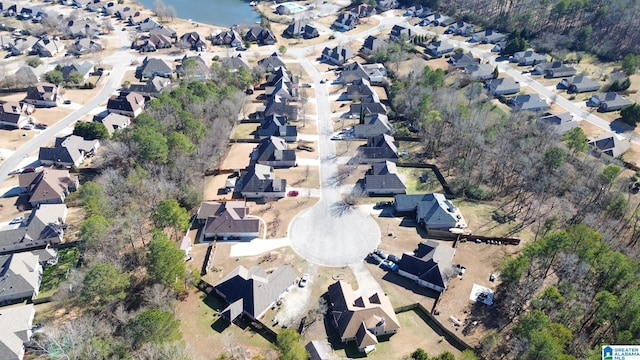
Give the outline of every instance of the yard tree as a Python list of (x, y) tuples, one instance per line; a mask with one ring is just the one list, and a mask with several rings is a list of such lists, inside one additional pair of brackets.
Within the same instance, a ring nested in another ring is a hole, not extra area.
[(131, 338), (136, 348), (145, 343), (159, 343), (178, 341), (182, 335), (179, 329), (180, 321), (176, 320), (171, 312), (164, 311), (156, 309), (149, 309), (140, 313), (126, 325), (126, 332)]
[(479, 357), (471, 350), (467, 349), (462, 352), (460, 356), (460, 360), (479, 360)]
[(640, 56), (632, 54), (628, 54), (623, 57), (623, 58), (620, 63), (621, 68), (628, 76), (635, 74), (635, 73), (637, 69), (639, 63), (640, 65)]
[(456, 360), (455, 356), (450, 352), (448, 351), (446, 351), (432, 358), (432, 360)]
[(83, 285), (80, 296), (80, 300), (85, 304), (105, 305), (114, 300), (124, 299), (126, 295), (125, 289), (130, 285), (129, 276), (120, 269), (109, 263), (96, 263), (88, 270), (83, 281)]
[(554, 170), (560, 167), (565, 163), (566, 155), (564, 151), (558, 147), (553, 146), (547, 149), (543, 154), (543, 162), (546, 167), (552, 170)]
[(161, 201), (155, 210), (151, 213), (151, 218), (157, 228), (162, 229), (169, 227), (174, 229), (176, 237), (176, 240), (180, 231), (186, 231), (189, 226), (189, 216), (186, 210), (180, 206), (177, 200), (173, 199), (170, 199)]
[(80, 72), (76, 71), (71, 71), (68, 76), (66, 80), (68, 83), (76, 85), (80, 84), (84, 81), (84, 77)]
[(626, 123), (632, 126), (636, 126), (637, 123), (640, 122), (640, 105), (636, 103), (634, 103), (634, 104), (623, 109), (620, 112), (622, 120)]
[(64, 78), (62, 72), (58, 70), (53, 70), (43, 74), (45, 81), (58, 85), (63, 83), (64, 82)]
[(410, 358), (413, 360), (429, 360), (428, 354), (426, 353), (424, 349), (420, 348), (418, 348), (410, 354)]
[(93, 181), (87, 181), (81, 186), (79, 191), (79, 195), (83, 202), (83, 207), (85, 211), (85, 215), (89, 217), (93, 215), (104, 214), (108, 212), (107, 203), (104, 192), (101, 186)]
[(74, 126), (73, 134), (90, 140), (97, 139), (105, 139), (109, 138), (109, 134), (107, 129), (103, 123), (95, 121), (90, 122), (78, 121)]
[(185, 269), (184, 252), (179, 249), (176, 242), (170, 240), (167, 235), (158, 230), (154, 230), (153, 240), (149, 243), (149, 273), (158, 282), (171, 287), (176, 287), (176, 284), (181, 285), (181, 280), (185, 274)]
[(280, 353), (280, 359), (285, 360), (306, 360), (309, 356), (306, 350), (300, 342), (300, 336), (295, 330), (291, 329), (285, 329), (278, 333), (276, 342), (276, 346)]
[(86, 241), (90, 243), (98, 240), (108, 233), (110, 225), (109, 220), (100, 214), (92, 215), (80, 224), (80, 228), (79, 235), (81, 239)]
[(573, 154), (581, 152), (586, 152), (588, 148), (587, 138), (582, 128), (576, 127), (566, 132), (563, 136), (563, 140), (567, 146)]
[(169, 149), (166, 138), (162, 133), (158, 132), (151, 128), (147, 127), (139, 127), (134, 130), (133, 138), (139, 147), (139, 159), (145, 162), (159, 163), (163, 164), (167, 162), (169, 153)]

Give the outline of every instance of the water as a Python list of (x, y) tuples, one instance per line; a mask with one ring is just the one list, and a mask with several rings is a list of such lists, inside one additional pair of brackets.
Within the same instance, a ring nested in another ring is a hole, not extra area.
[[(248, 1), (236, 0), (163, 0), (165, 5), (175, 7), (178, 18), (191, 19), (198, 22), (212, 24), (220, 26), (229, 27), (235, 24), (240, 25), (249, 25), (259, 21), (259, 14), (250, 6)], [(153, 9), (156, 0), (138, 0), (142, 5), (149, 9)]]

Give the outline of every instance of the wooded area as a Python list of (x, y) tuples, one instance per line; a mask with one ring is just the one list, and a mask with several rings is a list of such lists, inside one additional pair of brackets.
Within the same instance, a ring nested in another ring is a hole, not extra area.
[(417, 159), (428, 158), (438, 163), (455, 193), (464, 198), (489, 201), (499, 206), (492, 219), (511, 224), (510, 236), (529, 226), (536, 237), (515, 259), (507, 259), (501, 273), (503, 284), (498, 288), (495, 308), (486, 310), (487, 323), (494, 323), (493, 332), (486, 337), (481, 350), (483, 358), (530, 359), (567, 359), (600, 358), (600, 345), (608, 343), (636, 343), (640, 338), (640, 280), (637, 261), (640, 257), (638, 242), (640, 218), (639, 201), (628, 192), (629, 184), (637, 181), (637, 174), (623, 175), (621, 163), (613, 158), (597, 158), (587, 154), (586, 136), (579, 127), (561, 136), (531, 113), (521, 112), (506, 113), (490, 102), (478, 83), (461, 83), (453, 77), (447, 78), (441, 70), (427, 68), (420, 74), (412, 73), (395, 81), (389, 91), (395, 111), (406, 120), (396, 121), (396, 128), (417, 131), (422, 137), (423, 153), (414, 155)]
[(69, 201), (81, 203), (85, 211), (85, 220), (80, 224), (79, 237), (85, 241), (81, 252), (82, 266), (72, 273), (71, 286), (66, 286), (54, 295), (61, 308), (70, 309), (78, 315), (60, 327), (48, 326), (36, 341), (39, 353), (48, 357), (74, 359), (190, 359), (182, 344), (174, 341), (181, 339), (179, 324), (173, 314), (177, 294), (184, 292), (189, 284), (198, 282), (199, 271), (185, 265), (184, 252), (178, 249), (176, 242), (190, 226), (190, 213), (199, 205), (203, 184), (203, 171), (217, 162), (225, 150), (232, 126), (241, 110), (244, 94), (239, 90), (247, 85), (227, 70), (217, 67), (212, 70), (215, 81), (203, 82), (183, 82), (176, 88), (151, 101), (146, 112), (135, 119), (133, 127), (118, 132), (106, 143), (99, 159), (97, 177), (82, 184), (78, 193), (71, 196)]
[[(556, 0), (552, 1), (524, 0), (509, 1), (499, 0), (440, 0), (439, 5), (449, 14), (454, 14), (472, 23), (508, 32), (515, 30), (528, 32), (531, 36), (530, 43), (541, 52), (564, 49), (590, 51), (607, 60), (619, 60), (623, 55), (631, 53), (636, 54), (640, 53), (640, 20), (637, 15), (640, 11), (640, 4), (634, 0), (613, 1), (597, 0)], [(425, 1), (437, 9), (437, 1)]]

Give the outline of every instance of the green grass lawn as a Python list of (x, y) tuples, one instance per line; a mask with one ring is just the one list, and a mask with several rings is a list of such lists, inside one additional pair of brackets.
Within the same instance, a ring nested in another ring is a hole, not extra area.
[(236, 124), (233, 131), (232, 139), (254, 139), (254, 134), (257, 129), (258, 124), (254, 123), (245, 123), (241, 124)]
[(58, 252), (58, 264), (46, 266), (43, 271), (39, 297), (44, 297), (52, 295), (67, 278), (68, 272), (77, 266), (80, 257), (80, 253), (78, 249), (74, 247), (71, 248), (63, 249)]

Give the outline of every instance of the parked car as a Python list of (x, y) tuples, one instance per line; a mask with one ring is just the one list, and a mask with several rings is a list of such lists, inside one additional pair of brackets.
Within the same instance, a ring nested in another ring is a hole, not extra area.
[(381, 263), (383, 260), (381, 257), (374, 253), (370, 253), (369, 252), (368, 257), (370, 260), (372, 262), (377, 265)]
[(309, 83), (303, 83), (302, 86), (304, 88), (310, 88), (313, 86)]
[(373, 252), (377, 255), (383, 259), (387, 259), (388, 255), (379, 249), (375, 249)]
[(304, 287), (306, 286), (309, 278), (309, 274), (304, 274), (300, 280), (299, 283), (299, 287), (303, 288)]
[(302, 144), (297, 146), (297, 149), (300, 150), (311, 152), (315, 151), (314, 150), (314, 148), (307, 145), (302, 145)]
[(21, 128), (25, 130), (30, 130), (34, 129), (35, 125), (32, 123), (28, 123)]
[(49, 126), (47, 124), (43, 123), (36, 123), (35, 126), (36, 129), (45, 129)]
[(300, 193), (296, 190), (293, 190), (289, 191), (287, 195), (293, 197), (300, 195), (298, 194)]
[(389, 260), (384, 260), (380, 265), (381, 268), (385, 270), (392, 271), (394, 272), (398, 270), (398, 265), (393, 262)]
[(71, 104), (71, 100), (64, 100), (64, 104), (68, 104), (66, 105)]
[(400, 262), (400, 258), (395, 255), (391, 254), (389, 254), (387, 258), (387, 260), (389, 260), (397, 264)]
[(10, 225), (15, 224), (22, 223), (24, 220), (24, 216), (20, 216), (18, 217), (17, 217), (13, 219), (9, 222)]
[(375, 204), (375, 208), (379, 208), (378, 209), (386, 207), (392, 205), (392, 202), (390, 201), (380, 201)]

